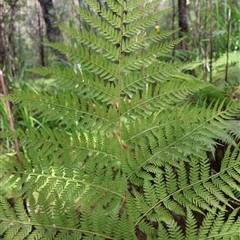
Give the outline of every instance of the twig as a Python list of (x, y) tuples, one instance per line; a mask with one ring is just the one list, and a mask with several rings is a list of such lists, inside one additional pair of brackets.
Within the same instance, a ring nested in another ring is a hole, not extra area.
[[(11, 108), (9, 100), (6, 99), (5, 102), (7, 110), (8, 118), (9, 122), (10, 130), (14, 132), (15, 131), (13, 119), (13, 115), (11, 109)], [(0, 68), (0, 82), (2, 87), (3, 95), (6, 96), (7, 96), (8, 93), (6, 85), (4, 78), (3, 72)], [(17, 159), (20, 165), (23, 167), (23, 163), (19, 154), (19, 143), (17, 138), (14, 139), (14, 143)]]
[(238, 206), (240, 206), (240, 203), (234, 200), (230, 199), (228, 199), (228, 201)]

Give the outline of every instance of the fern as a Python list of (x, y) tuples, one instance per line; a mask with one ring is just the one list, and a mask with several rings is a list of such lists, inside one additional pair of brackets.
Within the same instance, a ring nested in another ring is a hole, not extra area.
[[(87, 0), (91, 13), (85, 9), (74, 7), (84, 20), (86, 27), (91, 31), (62, 27), (78, 43), (74, 45), (63, 43), (52, 43), (48, 45), (68, 55), (73, 66), (42, 68), (32, 69), (35, 73), (55, 79), (55, 86), (46, 91), (18, 91), (8, 97), (13, 103), (27, 107), (37, 116), (43, 116), (51, 127), (55, 123), (54, 127), (19, 129), (14, 132), (1, 132), (2, 137), (17, 138), (21, 140), (23, 150), (21, 154), (23, 166), (12, 156), (1, 157), (1, 182), (4, 186), (0, 199), (1, 227), (0, 235), (4, 239), (154, 239), (223, 239), (239, 238), (240, 233), (239, 210), (240, 180), (240, 166), (238, 122), (233, 120), (239, 113), (239, 102), (215, 100), (210, 105), (205, 102), (201, 104), (192, 102), (190, 98), (210, 85), (180, 71), (190, 64), (165, 62), (160, 59), (182, 39), (171, 41), (166, 39), (173, 31), (154, 32), (154, 25), (168, 10), (158, 12), (154, 10), (160, 1), (141, 1), (107, 0), (107, 8), (100, 7), (97, 1)], [(215, 169), (209, 159), (209, 154), (214, 155), (219, 139), (228, 146), (222, 159), (220, 169)], [(9, 199), (6, 189), (12, 189), (13, 204)]]
[[(219, 58), (214, 62), (213, 63), (213, 71), (214, 83), (221, 87), (230, 87), (237, 86), (239, 85), (239, 81), (240, 61), (240, 54), (239, 50), (234, 52), (230, 52), (227, 58), (227, 55), (225, 54)], [(226, 73), (226, 64), (228, 64), (228, 77), (227, 82), (225, 78)]]

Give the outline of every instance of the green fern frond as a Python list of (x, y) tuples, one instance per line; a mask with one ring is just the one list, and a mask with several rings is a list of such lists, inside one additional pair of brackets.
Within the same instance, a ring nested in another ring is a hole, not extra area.
[[(13, 102), (22, 104), (32, 110), (35, 114), (39, 114), (46, 117), (46, 121), (52, 121), (57, 120), (60, 125), (64, 125), (68, 127), (72, 125), (77, 125), (86, 129), (90, 128), (93, 129), (95, 125), (95, 128), (97, 131), (103, 127), (106, 131), (107, 128), (113, 129), (115, 125), (116, 121), (116, 112), (108, 111), (110, 112), (106, 113), (106, 107), (101, 106), (96, 102), (82, 98), (81, 102), (76, 95), (74, 96), (70, 93), (62, 93), (59, 91), (57, 95), (50, 94), (46, 93), (35, 95), (31, 92), (30, 93), (24, 92), (20, 92), (14, 95), (10, 98)], [(98, 99), (102, 97), (97, 96)], [(109, 118), (106, 116), (109, 115)]]
[(77, 64), (80, 64), (82, 69), (89, 72), (99, 76), (101, 78), (105, 80), (112, 81), (116, 82), (118, 77), (116, 74), (115, 67), (114, 69), (115, 64), (107, 60), (107, 59), (100, 55), (91, 54), (87, 49), (82, 47), (80, 45), (76, 47), (75, 46), (59, 43), (48, 43), (47, 46), (50, 46), (55, 49), (65, 54), (68, 53), (71, 60), (73, 62)]
[(117, 89), (109, 87), (109, 84), (102, 83), (101, 79), (97, 78), (93, 81), (90, 81), (91, 77), (90, 73), (85, 74), (80, 65), (76, 65), (76, 67), (74, 67), (74, 71), (71, 70), (73, 69), (56, 67), (49, 68), (45, 67), (46, 68), (41, 68), (29, 69), (33, 72), (41, 75), (45, 77), (50, 76), (54, 78), (54, 80), (51, 85), (63, 92), (68, 91), (74, 92), (78, 94), (82, 98), (96, 98), (97, 101), (101, 101), (108, 104), (112, 103), (116, 97), (117, 93)]
[[(35, 117), (44, 117), (46, 126), (36, 127), (1, 133), (1, 137), (7, 137), (20, 140), (22, 165), (13, 157), (1, 157), (1, 182), (5, 186), (0, 198), (1, 227), (0, 238), (7, 239), (144, 239), (230, 239), (230, 236), (239, 237), (239, 207), (240, 189), (239, 185), (240, 173), (239, 137), (238, 128), (239, 103), (235, 101), (216, 99), (209, 104), (204, 100), (199, 104), (192, 101), (197, 93), (213, 85), (204, 83), (189, 75), (181, 73), (181, 69), (188, 68), (190, 64), (165, 62), (160, 59), (182, 40), (168, 41), (167, 37), (174, 31), (162, 31), (158, 34), (153, 32), (154, 25), (168, 10), (159, 13), (155, 9), (159, 1), (155, 0), (145, 4), (145, 1), (137, 1), (109, 0), (105, 2), (107, 7), (101, 6), (95, 0), (86, 0), (89, 9), (74, 7), (85, 23), (86, 28), (80, 31), (73, 28), (63, 27), (71, 38), (75, 39), (74, 44), (52, 43), (48, 45), (67, 55), (72, 63), (64, 67), (37, 68), (32, 71), (46, 77), (50, 76), (55, 81), (47, 91), (21, 91), (11, 94), (8, 98), (16, 105), (21, 105), (32, 111)], [(227, 146), (221, 159), (216, 160), (208, 155), (214, 155), (220, 141)], [(219, 168), (215, 168), (213, 161), (219, 161)], [(5, 189), (11, 189), (11, 193), (7, 194)]]
[(151, 47), (148, 47), (147, 50), (136, 56), (131, 56), (124, 58), (121, 65), (120, 66), (120, 70), (123, 71), (123, 70), (127, 72), (128, 74), (128, 71), (134, 71), (149, 67), (149, 66), (158, 61), (157, 57), (158, 57), (169, 52), (173, 48), (175, 44), (179, 43), (182, 40), (177, 39), (169, 42), (161, 43), (155, 45), (151, 45)]
[[(141, 15), (141, 18), (139, 18), (136, 20), (130, 22), (130, 23), (123, 26), (123, 36), (127, 37), (128, 38), (135, 36), (135, 35), (156, 23), (159, 19), (168, 12), (169, 12), (169, 9), (165, 9), (160, 12), (152, 13), (154, 14), (145, 15)], [(135, 14), (134, 19), (136, 16)], [(141, 9), (140, 12), (141, 14)], [(133, 18), (132, 16), (131, 18)]]
[(84, 29), (79, 30), (75, 28), (63, 27), (64, 26), (60, 27), (66, 32), (73, 38), (77, 40), (80, 43), (92, 50), (92, 51), (100, 54), (105, 58), (112, 61), (117, 61), (118, 59), (118, 54), (119, 52), (117, 47), (113, 45), (106, 43), (105, 39), (97, 35), (93, 32), (90, 32)]
[[(87, 24), (88, 24), (94, 29), (102, 36), (104, 37), (106, 41), (107, 41), (111, 44), (119, 44), (120, 42), (121, 36), (119, 30), (120, 29), (116, 29), (103, 19), (98, 17), (97, 15), (93, 14), (89, 11), (85, 9), (77, 7), (73, 5), (72, 6), (79, 14), (84, 20)], [(119, 11), (123, 12), (122, 11), (122, 8), (118, 6)]]
[[(228, 195), (232, 200), (239, 201), (234, 195), (237, 190), (239, 193), (238, 184), (234, 180), (226, 174), (227, 175), (222, 174), (226, 171), (233, 172), (239, 172), (240, 165), (240, 157), (239, 153), (234, 151), (230, 158), (234, 165), (225, 169), (221, 169), (220, 172), (213, 174), (211, 172), (210, 166), (207, 167), (207, 163), (206, 159), (199, 159), (195, 161), (196, 162), (191, 161), (188, 168), (189, 168), (188, 173), (186, 172), (186, 168), (185, 166), (175, 171), (180, 175), (174, 173), (174, 169), (170, 166), (164, 165), (164, 171), (160, 175), (156, 174), (156, 186), (159, 186), (159, 180), (157, 179), (162, 179), (161, 184), (167, 184), (161, 188), (165, 191), (162, 196), (162, 200), (160, 200), (156, 203), (151, 205), (155, 207), (149, 208), (143, 215), (146, 216), (156, 207), (161, 204), (170, 200), (170, 196), (173, 196), (174, 199), (182, 205), (185, 202), (189, 201), (192, 205), (196, 205), (194, 211), (198, 205), (204, 209), (210, 209), (207, 205), (211, 205), (214, 207), (218, 207), (223, 210), (220, 201), (228, 205), (225, 195)], [(229, 147), (223, 161), (229, 160), (229, 151), (231, 147)], [(199, 161), (204, 168), (198, 167)], [(184, 175), (189, 177), (182, 178), (180, 174)], [(155, 184), (153, 184), (152, 189), (154, 189)], [(183, 180), (183, 182), (179, 182), (179, 180)], [(184, 202), (182, 198), (186, 198)], [(206, 201), (204, 205), (203, 199)], [(215, 188), (217, 190), (215, 193)], [(191, 205), (186, 205), (189, 207)], [(183, 166), (183, 162), (181, 165)], [(155, 178), (153, 181), (155, 182)], [(181, 190), (181, 186), (183, 187)], [(217, 195), (217, 199), (215, 198)], [(183, 194), (182, 196), (181, 191)]]
[[(232, 52), (228, 53), (228, 64), (233, 64), (240, 63), (240, 52), (234, 51), (236, 52)], [(227, 54), (224, 54), (224, 55), (217, 59), (213, 64), (214, 69), (222, 66), (225, 66), (227, 61)]]

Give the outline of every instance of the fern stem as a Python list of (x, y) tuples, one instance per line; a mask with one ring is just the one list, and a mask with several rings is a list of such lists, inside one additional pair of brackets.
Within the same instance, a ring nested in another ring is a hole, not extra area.
[[(13, 116), (9, 100), (5, 100), (8, 115), (10, 130), (14, 132), (15, 131), (13, 119)], [(0, 70), (0, 82), (2, 87), (3, 95), (6, 96), (7, 96), (8, 93), (6, 85), (4, 78), (3, 72), (4, 71)], [(19, 154), (19, 148), (20, 150), (18, 139), (16, 138), (14, 139), (14, 143), (17, 159), (20, 165), (23, 167), (23, 163)]]
[[(60, 226), (56, 226), (55, 224), (50, 225), (44, 224), (44, 228), (49, 230), (50, 229), (63, 230), (71, 232), (77, 232), (86, 234), (90, 234), (94, 236), (102, 237), (102, 238), (110, 240), (115, 239), (111, 237), (97, 232), (90, 231), (77, 228), (73, 228)], [(24, 221), (26, 222), (21, 221), (11, 220), (11, 222), (13, 225), (17, 224), (22, 227), (23, 226), (31, 226), (43, 228), (43, 224), (41, 223), (33, 223), (29, 221)], [(9, 219), (7, 218), (5, 219), (0, 219), (3, 221), (9, 221)]]

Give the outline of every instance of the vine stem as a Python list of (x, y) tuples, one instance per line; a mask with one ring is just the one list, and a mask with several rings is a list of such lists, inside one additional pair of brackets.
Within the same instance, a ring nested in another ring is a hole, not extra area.
[[(7, 112), (9, 122), (10, 130), (14, 132), (15, 130), (14, 125), (13, 116), (11, 108), (10, 101), (6, 99), (5, 101)], [(3, 96), (7, 96), (8, 94), (7, 88), (6, 85), (4, 78), (3, 70), (0, 69), (0, 83), (2, 88)], [(23, 167), (23, 163), (19, 154), (19, 143), (17, 138), (15, 138), (14, 141), (14, 145), (16, 153), (17, 159), (20, 165)]]

